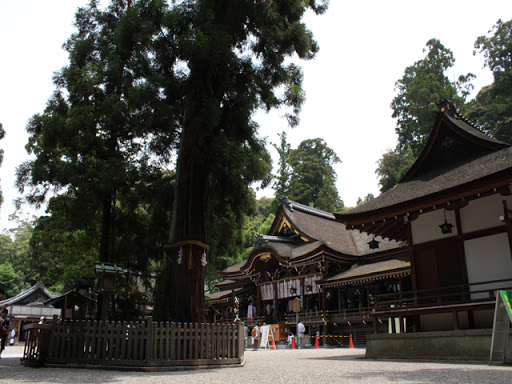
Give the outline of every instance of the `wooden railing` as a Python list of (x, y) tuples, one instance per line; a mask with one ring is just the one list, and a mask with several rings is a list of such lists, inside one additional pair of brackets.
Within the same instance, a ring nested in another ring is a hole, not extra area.
[(485, 281), (475, 283), (446, 286), (430, 289), (409, 291), (398, 293), (385, 294), (373, 296), (374, 307), (376, 312), (385, 311), (389, 309), (406, 308), (414, 308), (438, 305), (447, 305), (454, 304), (475, 303), (495, 300), (495, 293), (497, 289), (512, 289), (512, 279), (503, 279), (499, 280)]
[(24, 354), (23, 362), (27, 365), (39, 366), (47, 359), (49, 343), (48, 337), (51, 329), (51, 325), (45, 324), (32, 323), (25, 326), (23, 329), (27, 334), (25, 341)]
[[(185, 366), (208, 366), (242, 364), (244, 355), (244, 335), (242, 323), (230, 324), (198, 324), (159, 322), (153, 322), (150, 317), (146, 322), (61, 321), (54, 319), (51, 325), (46, 325), (43, 330), (36, 327), (30, 329), (30, 336), (25, 349), (24, 362), (38, 361), (45, 364), (77, 364), (119, 366), (138, 368)], [(43, 350), (43, 354), (36, 352)]]

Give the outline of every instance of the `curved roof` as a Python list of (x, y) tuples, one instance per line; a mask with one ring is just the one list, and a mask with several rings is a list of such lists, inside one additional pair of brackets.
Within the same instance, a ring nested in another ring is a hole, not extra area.
[(445, 202), (453, 198), (459, 198), (508, 184), (512, 176), (512, 150), (510, 146), (484, 134), (453, 110), (454, 106), (448, 103), (443, 105), (436, 119), (436, 123), (424, 149), (409, 171), (399, 183), (373, 200), (347, 211), (335, 213), (337, 220), (351, 225), (373, 222)]
[[(344, 224), (336, 221), (334, 214), (306, 206), (296, 202), (285, 199), (278, 208), (276, 217), (268, 235), (260, 235), (256, 244), (247, 260), (229, 267), (220, 273), (226, 278), (250, 271), (256, 261), (262, 257), (274, 257), (278, 262), (293, 264), (300, 263), (313, 257), (327, 254), (340, 260), (351, 263), (357, 262), (359, 257), (382, 253), (388, 253), (401, 248), (403, 244), (393, 240), (386, 240), (379, 237), (375, 238), (380, 243), (378, 249), (370, 249), (368, 244), (374, 237), (355, 230), (348, 230)], [(294, 231), (289, 237), (281, 235), (278, 231), (283, 220), (287, 221)]]
[(323, 280), (320, 285), (326, 285), (347, 283), (351, 282), (355, 278), (360, 280), (377, 279), (383, 274), (387, 277), (393, 276), (394, 273), (399, 274), (410, 274), (410, 262), (396, 259), (388, 260), (374, 263), (361, 265), (357, 264), (353, 265), (350, 269), (339, 274)]
[(36, 284), (29, 288), (20, 292), (19, 294), (11, 298), (1, 301), (0, 302), (0, 306), (7, 305), (9, 306), (18, 304), (25, 305), (37, 301), (43, 301), (59, 296), (50, 292), (45, 288), (43, 282), (37, 282)]

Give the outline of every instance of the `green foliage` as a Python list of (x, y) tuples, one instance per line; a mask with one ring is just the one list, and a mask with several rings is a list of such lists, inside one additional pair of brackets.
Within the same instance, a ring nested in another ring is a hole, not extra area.
[[(30, 243), (33, 260), (41, 270), (41, 280), (48, 286), (63, 286), (72, 287), (80, 278), (94, 278), (94, 264), (99, 258), (101, 210), (88, 210), (70, 193), (57, 196), (50, 199), (47, 211), (50, 215), (40, 217), (36, 223)], [(116, 227), (113, 244), (112, 260), (131, 270), (155, 272), (158, 268), (161, 256), (161, 250), (166, 241), (169, 227), (169, 212), (172, 201), (173, 174), (163, 176), (158, 173), (150, 183), (150, 177), (146, 174), (145, 181), (137, 183), (128, 195), (118, 194), (119, 200), (114, 211)]]
[(36, 219), (35, 217), (26, 217), (20, 212), (9, 215), (9, 221), (16, 222), (16, 227), (9, 229), (9, 235), (6, 234), (0, 235), (0, 262), (6, 261), (11, 264), (16, 274), (22, 277), (26, 287), (34, 284), (40, 279), (41, 269), (39, 265), (32, 259), (30, 249), (29, 242), (32, 235), (34, 223)]
[(98, 260), (99, 234), (99, 225), (95, 221), (98, 217), (98, 212), (88, 211), (89, 218), (82, 218), (76, 210), (75, 198), (68, 195), (61, 195), (50, 199), (47, 211), (51, 215), (40, 217), (37, 221), (30, 242), (33, 260), (41, 269), (40, 277), (46, 286), (53, 286), (58, 285), (72, 287), (79, 279), (87, 277), (94, 277), (94, 262)]
[(15, 272), (13, 267), (10, 262), (5, 262), (0, 264), (0, 285), (5, 291), (6, 297), (12, 297), (20, 293), (22, 289), (30, 287), (25, 283), (23, 275)]
[(396, 185), (407, 172), (414, 162), (416, 160), (411, 147), (406, 147), (403, 151), (395, 150), (388, 150), (377, 163), (378, 165), (375, 173), (379, 176), (380, 191), (384, 192)]
[(39, 280), (41, 270), (37, 264), (33, 261), (30, 254), (29, 243), (33, 228), (33, 219), (29, 219), (15, 213), (9, 216), (9, 220), (17, 222), (17, 227), (9, 230), (10, 234), (4, 234), (0, 235), (0, 262), (1, 266), (0, 279), (0, 286), (7, 290), (9, 296), (17, 295), (22, 289), (26, 289)]
[(335, 184), (337, 176), (333, 166), (341, 161), (333, 150), (329, 148), (323, 139), (318, 138), (303, 141), (297, 149), (291, 150), (289, 157), (289, 164), (292, 170), (289, 185), (289, 191), (288, 196), (291, 200), (320, 209), (333, 212), (342, 209), (343, 203), (340, 198)]
[(446, 70), (454, 67), (455, 59), (451, 50), (447, 48), (437, 39), (432, 39), (427, 42), (424, 51), (425, 57), (405, 69), (404, 74), (395, 84), (396, 95), (390, 105), (393, 111), (392, 117), (397, 119), (397, 125), (395, 129), (398, 136), (398, 142), (396, 148), (385, 153), (378, 163), (376, 173), (379, 177), (380, 191), (384, 192), (392, 187), (400, 181), (421, 151), (434, 124), (437, 105), (441, 100), (446, 99), (455, 104), (464, 112), (466, 108), (466, 100), (473, 87), (470, 82), (475, 76), (471, 73), (459, 76), (456, 81), (451, 81), (446, 74)]
[(512, 20), (505, 22), (499, 19), (489, 32), (489, 36), (479, 36), (474, 47), (484, 54), (486, 66), (493, 72), (494, 81), (492, 85), (484, 88), (478, 94), (475, 101), (471, 103), (471, 113), (470, 117), (476, 119), (486, 131), (498, 139), (508, 143), (512, 143)]
[(372, 194), (370, 193), (366, 195), (368, 196), (363, 197), (365, 198), (363, 199), (359, 197), (357, 201), (356, 206), (358, 206), (366, 203), (374, 199), (376, 197)]
[[(161, 87), (152, 77), (152, 59), (147, 46), (160, 29), (148, 15), (157, 17), (162, 6), (159, 2), (141, 1), (134, 4), (121, 0), (113, 0), (106, 10), (99, 9), (95, 0), (89, 6), (78, 10), (75, 23), (77, 30), (64, 46), (69, 55), (69, 64), (56, 74), (54, 80), (57, 90), (49, 100), (43, 115), (34, 115), (27, 127), (30, 137), (26, 149), (35, 156), (17, 169), (17, 185), (20, 191), (29, 190), (25, 197), (28, 202), (38, 205), (45, 201), (49, 191), (58, 192), (63, 191), (72, 198), (75, 213), (81, 211), (87, 226), (99, 223), (99, 258), (103, 261), (114, 261), (115, 235), (119, 229), (116, 218), (119, 195), (125, 196), (136, 190), (135, 186), (148, 174), (153, 174), (154, 160), (151, 156), (157, 148), (162, 162), (169, 156), (175, 136), (164, 115), (169, 107), (160, 91)], [(76, 242), (85, 236), (74, 234)], [(166, 128), (163, 136), (161, 126)]]
[(408, 147), (410, 147), (414, 156), (418, 155), (422, 148), (425, 140), (433, 126), (437, 103), (441, 100), (446, 99), (463, 109), (466, 98), (473, 87), (468, 83), (474, 78), (474, 74), (459, 76), (458, 80), (453, 82), (446, 76), (445, 72), (454, 65), (455, 60), (451, 50), (447, 48), (437, 39), (431, 39), (426, 44), (426, 56), (405, 69), (404, 76), (395, 83), (395, 89), (397, 93), (391, 104), (393, 112), (392, 117), (397, 119), (396, 131), (398, 135), (397, 151), (402, 151)]
[(275, 181), (274, 182), (273, 187), (275, 191), (275, 199), (273, 205), (274, 210), (276, 209), (280, 202), (282, 198), (288, 196), (291, 172), (291, 168), (290, 166), (289, 159), (291, 152), (291, 145), (287, 141), (287, 136), (285, 130), (278, 135), (280, 139), (280, 143), (279, 145), (272, 143), (272, 146), (277, 150), (279, 158), (278, 163), (278, 170), (277, 175), (274, 176)]

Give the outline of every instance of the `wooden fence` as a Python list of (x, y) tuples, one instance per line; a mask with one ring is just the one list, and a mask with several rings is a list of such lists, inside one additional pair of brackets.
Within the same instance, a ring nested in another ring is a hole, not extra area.
[(232, 365), (242, 365), (244, 357), (244, 327), (240, 321), (234, 324), (200, 324), (155, 322), (150, 317), (147, 321), (135, 322), (71, 321), (60, 321), (55, 318), (50, 327), (40, 329), (41, 325), (26, 326), (30, 333), (25, 349), (24, 363), (38, 362), (47, 365), (57, 365), (61, 364), (143, 368)]

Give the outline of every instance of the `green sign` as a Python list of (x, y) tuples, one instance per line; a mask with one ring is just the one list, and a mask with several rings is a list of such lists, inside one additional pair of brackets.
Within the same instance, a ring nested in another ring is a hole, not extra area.
[(512, 303), (511, 305), (512, 299), (512, 292), (503, 290), (500, 291), (500, 292), (502, 296), (505, 307), (508, 314), (512, 322)]

